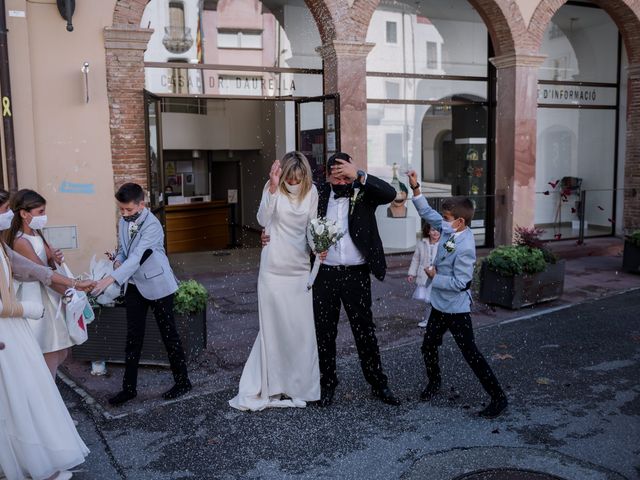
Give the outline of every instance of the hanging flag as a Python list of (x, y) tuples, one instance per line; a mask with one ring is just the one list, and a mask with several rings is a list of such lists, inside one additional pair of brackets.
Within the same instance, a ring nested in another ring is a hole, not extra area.
[(202, 40), (201, 29), (202, 19), (202, 15), (200, 11), (198, 18), (196, 38), (197, 53), (197, 57), (198, 63), (203, 63), (203, 57)]

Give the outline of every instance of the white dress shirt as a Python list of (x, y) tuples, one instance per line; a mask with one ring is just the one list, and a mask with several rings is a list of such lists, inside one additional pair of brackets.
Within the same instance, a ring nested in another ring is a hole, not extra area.
[[(128, 222), (128, 232), (129, 244), (131, 243), (133, 234), (134, 226), (135, 225), (138, 223), (134, 221), (135, 222)], [(129, 279), (129, 282), (127, 283), (135, 285), (135, 282), (132, 280), (134, 279)]]
[(350, 235), (348, 222), (349, 218), (350, 202), (350, 198), (344, 197), (336, 199), (331, 191), (328, 203), (326, 217), (331, 220), (335, 221), (340, 231), (344, 232), (344, 236), (333, 247), (329, 248), (326, 259), (323, 263), (329, 266), (348, 265), (361, 265), (365, 263), (365, 259), (355, 245)]

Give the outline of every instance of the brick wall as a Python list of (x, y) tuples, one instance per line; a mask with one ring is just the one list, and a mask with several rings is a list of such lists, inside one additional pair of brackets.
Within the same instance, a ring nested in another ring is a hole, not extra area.
[(143, 56), (152, 31), (124, 25), (119, 27), (106, 28), (105, 34), (107, 81), (107, 89), (109, 100), (112, 159), (115, 189), (124, 182), (135, 182), (147, 186), (147, 163), (145, 113), (143, 90), (145, 83)]
[(640, 229), (640, 64), (629, 67), (630, 76), (628, 86), (628, 96), (626, 144), (624, 198), (624, 225), (625, 229)]

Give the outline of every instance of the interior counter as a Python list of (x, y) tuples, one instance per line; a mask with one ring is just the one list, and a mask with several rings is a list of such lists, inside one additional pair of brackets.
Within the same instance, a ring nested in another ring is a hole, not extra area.
[(210, 201), (212, 202), (171, 205), (165, 207), (167, 246), (168, 253), (176, 253), (225, 249), (230, 245), (229, 232), (229, 204), (224, 201)]

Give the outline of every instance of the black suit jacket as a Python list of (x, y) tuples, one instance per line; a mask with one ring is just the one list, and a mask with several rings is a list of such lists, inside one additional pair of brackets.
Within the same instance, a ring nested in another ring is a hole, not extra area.
[[(349, 233), (354, 243), (365, 259), (375, 277), (382, 282), (386, 273), (386, 262), (381, 239), (379, 233), (375, 216), (375, 212), (378, 206), (390, 203), (396, 196), (396, 191), (390, 184), (372, 175), (368, 175), (364, 186), (355, 181), (354, 186), (360, 189), (352, 210), (350, 198), (349, 219)], [(318, 186), (319, 197), (318, 208), (318, 217), (326, 216), (329, 199), (332, 192), (330, 183), (326, 182)]]

